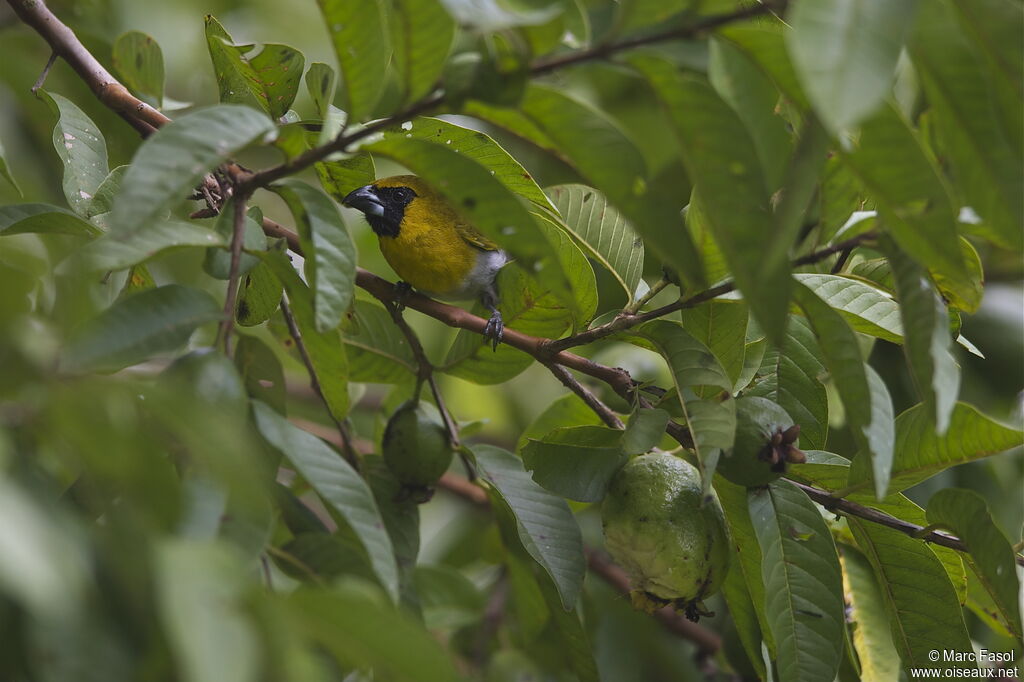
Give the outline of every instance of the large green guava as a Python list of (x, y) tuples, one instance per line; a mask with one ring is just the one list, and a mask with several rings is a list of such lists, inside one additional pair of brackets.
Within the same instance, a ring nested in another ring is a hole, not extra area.
[(382, 452), (385, 463), (394, 476), (405, 486), (415, 488), (429, 488), (435, 484), (451, 463), (453, 451), (448, 435), (436, 409), (431, 405), (417, 401), (408, 401), (398, 408), (388, 422), (383, 437)]

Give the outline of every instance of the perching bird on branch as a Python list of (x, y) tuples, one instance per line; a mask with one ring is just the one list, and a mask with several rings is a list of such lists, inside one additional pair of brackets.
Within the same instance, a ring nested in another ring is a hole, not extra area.
[(380, 249), (386, 260), (406, 285), (429, 295), (448, 300), (466, 300), (478, 297), (491, 314), (484, 332), (496, 348), (502, 339), (504, 326), (501, 314), (497, 307), (498, 299), (495, 281), (500, 269), (510, 261), (508, 255), (495, 244), (463, 220), (445, 198), (417, 176), (401, 175), (381, 179), (353, 191), (345, 197), (343, 203), (362, 212), (379, 239)]

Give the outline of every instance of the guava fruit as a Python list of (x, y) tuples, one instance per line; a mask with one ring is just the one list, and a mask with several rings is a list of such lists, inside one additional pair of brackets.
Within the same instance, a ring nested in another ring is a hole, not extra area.
[(383, 437), (382, 448), (383, 459), (388, 468), (403, 485), (413, 488), (431, 488), (451, 464), (453, 453), (450, 441), (436, 408), (429, 404), (416, 401), (408, 401), (400, 406), (388, 421)]
[(731, 554), (730, 542), (722, 511), (714, 494), (703, 500), (700, 475), (696, 468), (684, 460), (663, 451), (632, 458), (613, 478), (601, 509), (606, 548), (612, 556), (629, 574), (633, 588), (632, 599), (636, 607), (650, 612), (669, 604), (695, 621), (701, 615), (711, 615), (703, 607), (702, 600), (718, 591), (725, 578)]
[(763, 486), (784, 475), (788, 463), (803, 463), (807, 458), (798, 447), (799, 425), (795, 424), (785, 409), (771, 400), (761, 397), (746, 396), (736, 400), (736, 433), (733, 447), (721, 456), (716, 471), (731, 482), (748, 487)]

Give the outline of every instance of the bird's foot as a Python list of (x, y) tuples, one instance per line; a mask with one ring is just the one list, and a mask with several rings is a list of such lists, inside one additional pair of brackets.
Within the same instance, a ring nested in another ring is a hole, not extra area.
[(504, 327), (502, 316), (498, 310), (493, 310), (484, 330), (484, 337), (491, 339), (492, 349), (495, 351), (503, 339)]
[(408, 283), (404, 281), (399, 281), (394, 286), (395, 291), (394, 294), (393, 299), (398, 312), (402, 312), (406, 308), (405, 301), (412, 290), (412, 286)]

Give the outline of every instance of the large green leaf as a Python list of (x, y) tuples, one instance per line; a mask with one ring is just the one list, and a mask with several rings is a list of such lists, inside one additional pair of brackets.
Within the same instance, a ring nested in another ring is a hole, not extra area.
[(393, 64), (399, 71), (405, 102), (413, 101), (431, 92), (437, 86), (455, 35), (455, 23), (440, 0), (395, 0), (394, 11), (390, 14), (394, 51)]
[(851, 637), (861, 669), (861, 679), (882, 682), (898, 682), (900, 667), (898, 654), (892, 641), (884, 600), (870, 564), (860, 551), (849, 545), (841, 545), (840, 557), (844, 581), (844, 591), (848, 603)]
[(538, 439), (530, 439), (522, 449), (522, 459), (525, 468), (532, 472), (533, 479), (543, 487), (561, 496), (583, 502), (596, 502), (603, 499), (611, 479), (628, 458), (622, 447), (623, 431), (602, 426), (570, 426), (556, 429)]
[(391, 158), (430, 182), (456, 209), (486, 236), (499, 244), (510, 253), (525, 270), (535, 274), (538, 280), (568, 303), (569, 286), (565, 274), (559, 266), (559, 255), (542, 228), (519, 199), (481, 164), (444, 144), (422, 139), (391, 136), (365, 147), (370, 152)]
[(940, 435), (946, 432), (956, 401), (960, 384), (960, 369), (951, 351), (952, 339), (949, 329), (949, 317), (945, 306), (930, 281), (925, 270), (892, 244), (887, 250), (889, 264), (891, 265), (900, 302), (900, 312), (905, 332), (904, 351), (919, 394), (935, 421), (936, 429)]
[(719, 361), (734, 385), (743, 367), (748, 317), (748, 306), (741, 301), (719, 299), (710, 301), (691, 308), (686, 308), (681, 311), (682, 326), (695, 338), (705, 345)]
[(225, 545), (183, 540), (167, 540), (158, 546), (155, 556), (155, 581), (162, 623), (173, 647), (175, 659), (184, 677), (195, 682), (243, 682), (254, 678), (259, 668), (259, 641), (254, 622), (250, 618), (245, 606), (246, 583), (243, 579), (245, 571), (238, 558)]
[(890, 295), (861, 281), (838, 275), (811, 273), (799, 274), (792, 275), (796, 280), (810, 289), (831, 307), (839, 312), (855, 331), (877, 337), (898, 344), (903, 342), (903, 329), (900, 317), (900, 307)]
[(317, 328), (312, 291), (305, 285), (286, 257), (281, 252), (269, 252), (264, 257), (264, 261), (284, 287), (290, 307), (314, 372), (322, 397), (335, 420), (344, 420), (350, 406), (348, 388), (349, 361), (338, 332), (334, 329), (322, 332)]
[(851, 518), (847, 520), (859, 546), (873, 567), (881, 589), (895, 646), (900, 653), (904, 668), (925, 667), (933, 669), (966, 668), (975, 667), (968, 663), (952, 663), (928, 658), (930, 652), (948, 650), (960, 652), (972, 651), (971, 644), (963, 620), (959, 600), (944, 568), (925, 543), (883, 526)]
[(805, 318), (793, 315), (788, 321), (785, 340), (781, 349), (771, 349), (766, 352), (756, 381), (746, 394), (769, 398), (783, 407), (794, 421), (801, 425), (801, 444), (806, 448), (821, 448), (825, 446), (829, 426), (827, 393), (821, 379), (826, 370), (821, 360), (822, 353), (810, 324)]
[(8, 165), (6, 158), (6, 154), (3, 145), (2, 140), (0, 140), (0, 177), (4, 178), (15, 190), (20, 197), (24, 196), (21, 189), (17, 183), (13, 174)]
[(61, 366), (63, 370), (76, 373), (90, 371), (112, 372), (144, 361), (156, 355), (172, 351), (183, 345), (200, 325), (219, 319), (223, 313), (215, 300), (207, 292), (176, 284), (172, 284), (142, 291), (135, 295), (117, 301), (74, 333), (62, 355)]
[(202, 225), (174, 220), (156, 222), (149, 230), (122, 235), (107, 234), (88, 244), (79, 251), (76, 257), (81, 259), (91, 271), (120, 270), (146, 261), (168, 251), (191, 247), (225, 247), (227, 243), (222, 235)]
[(585, 185), (569, 184), (549, 187), (544, 190), (562, 216), (563, 223), (587, 255), (607, 269), (624, 290), (629, 301), (635, 297), (642, 273), (644, 260), (644, 245), (631, 226), (614, 207), (610, 205), (602, 193)]
[(249, 144), (273, 133), (275, 129), (271, 120), (264, 114), (248, 107), (237, 105), (219, 105), (191, 112), (162, 127), (140, 146), (124, 178), (121, 191), (115, 202), (110, 221), (112, 232), (125, 235), (148, 228), (169, 209), (185, 199), (204, 174)]
[(316, 326), (318, 331), (325, 332), (338, 326), (352, 302), (356, 267), (356, 250), (337, 207), (326, 195), (307, 184), (294, 178), (288, 178), (274, 185), (273, 190), (285, 201), (295, 221), (303, 251), (306, 280), (313, 291)]
[(551, 208), (551, 202), (533, 178), (520, 163), (485, 133), (457, 125), (441, 119), (426, 117), (421, 117), (386, 130), (385, 137), (401, 137), (427, 140), (447, 147), (475, 161), (489, 170), (491, 174), (510, 190), (542, 207)]
[(455, 682), (460, 679), (451, 660), (442, 647), (423, 627), (400, 612), (378, 602), (372, 596), (354, 585), (330, 590), (298, 590), (285, 598), (291, 630), (303, 633), (344, 664), (359, 669), (372, 669), (388, 679), (404, 682)]
[(762, 570), (765, 588), (765, 608), (776, 646), (776, 662), (781, 680), (814, 682), (833, 679), (838, 671), (844, 643), (844, 608), (841, 572), (835, 546), (830, 532), (817, 508), (804, 493), (786, 481), (776, 481), (766, 488), (748, 493), (750, 516), (762, 554)]
[(1015, 553), (1007, 538), (994, 522), (984, 499), (975, 491), (947, 488), (939, 491), (929, 499), (927, 510), (928, 522), (949, 528), (966, 544), (977, 574), (990, 594), (1009, 630), (1019, 639), (1022, 635), (1019, 601), (1020, 586), (1015, 563)]
[[(258, 207), (252, 207), (247, 212), (242, 224), (242, 251), (240, 255), (237, 271), (239, 275), (248, 274), (260, 261), (255, 253), (266, 251), (268, 243), (267, 237), (262, 228), (262, 213)], [(210, 277), (227, 281), (231, 278), (232, 258), (229, 248), (208, 248), (203, 262), (203, 269)], [(229, 199), (214, 222), (214, 230), (220, 242), (228, 246), (233, 239), (236, 204), (234, 199)], [(132, 239), (140, 233), (130, 234), (126, 239)], [(141, 234), (147, 234), (156, 228), (151, 228)]]
[(782, 182), (787, 159), (792, 155), (792, 137), (785, 120), (778, 114), (777, 105), (781, 94), (763, 71), (759, 70), (753, 61), (736, 46), (722, 39), (714, 38), (709, 43), (708, 78), (715, 90), (738, 114), (752, 137), (770, 191), (777, 189)]
[(40, 94), (50, 107), (57, 119), (52, 136), (53, 145), (63, 165), (63, 190), (68, 203), (77, 214), (85, 216), (96, 192), (109, 171), (105, 138), (94, 122), (72, 102), (61, 95), (40, 90)]
[[(1022, 121), (1019, 77), (994, 84), (989, 62), (980, 58), (957, 19), (954, 6), (961, 4), (943, 0), (928, 4), (928, 10), (920, 12), (909, 49), (929, 102), (933, 108), (936, 126), (954, 168), (959, 187), (968, 203), (997, 234), (1001, 242), (1017, 250), (1024, 248), (1024, 237), (1020, 228), (1024, 221), (1024, 157), (1020, 147), (1019, 138)], [(1013, 109), (1008, 120), (1000, 120), (1000, 97)], [(1008, 7), (1003, 20), (1010, 24), (1020, 15)], [(969, 16), (973, 13), (984, 14), (984, 8), (960, 10)]]
[(699, 387), (713, 387), (724, 392), (719, 401), (716, 396), (687, 398), (680, 400), (699, 460), (705, 491), (710, 486), (713, 473), (713, 465), (720, 450), (732, 447), (736, 428), (735, 402), (731, 398), (732, 382), (721, 364), (708, 348), (677, 323), (666, 320), (654, 320), (637, 328), (634, 333), (663, 356), (672, 374), (678, 396), (694, 395), (693, 390)]
[(398, 573), (392, 543), (385, 529), (371, 491), (367, 484), (342, 456), (317, 437), (295, 426), (266, 404), (254, 400), (253, 409), (257, 427), (264, 438), (287, 458), (320, 496), (345, 520), (368, 554), (377, 577), (392, 599), (398, 599)]
[(893, 457), (893, 404), (884, 383), (871, 368), (864, 363), (856, 336), (841, 315), (805, 286), (801, 284), (796, 287), (795, 298), (810, 320), (819, 341), (826, 365), (839, 393), (854, 437), (864, 456), (870, 461), (877, 497), (884, 497), (888, 483)]
[(602, 425), (600, 418), (575, 393), (567, 393), (554, 401), (538, 415), (520, 435), (517, 445), (517, 450), (521, 450), (530, 439), (542, 439), (545, 435), (559, 427), (590, 425)]
[(265, 263), (260, 263), (240, 280), (236, 313), (236, 321), (243, 326), (256, 326), (268, 320), (278, 308), (282, 299), (283, 286)]
[(525, 549), (553, 580), (564, 608), (571, 611), (577, 601), (585, 572), (585, 564), (580, 530), (568, 506), (563, 499), (541, 488), (523, 469), (521, 461), (510, 452), (494, 446), (481, 444), (473, 447), (472, 451), (483, 478), (493, 486), (492, 490), (511, 510), (515, 517), (519, 537)]
[(787, 47), (808, 97), (824, 123), (834, 134), (852, 127), (878, 107), (890, 89), (903, 41), (913, 21), (917, 0), (817, 0), (795, 4), (786, 16), (793, 29), (787, 34)]
[(369, 119), (386, 82), (385, 75), (391, 52), (387, 33), (382, 0), (356, 2), (352, 0), (318, 0), (323, 19), (331, 38), (342, 76), (342, 89), (344, 93), (345, 107), (350, 121), (359, 122)]
[(331, 161), (319, 162), (315, 164), (315, 169), (323, 189), (340, 202), (353, 190), (373, 182), (376, 177), (375, 166), (372, 156), (365, 152), (358, 152), (346, 158)]
[(807, 99), (790, 58), (786, 45), (786, 38), (791, 28), (781, 21), (766, 20), (755, 23), (737, 23), (723, 28), (715, 34), (731, 43), (744, 54), (762, 71), (771, 79), (782, 94), (803, 110), (808, 107)]
[[(920, 403), (900, 414), (896, 420), (895, 453), (889, 490), (893, 492), (904, 490), (950, 467), (978, 459), (1024, 445), (1024, 433), (1020, 429), (1006, 426), (986, 416), (969, 404), (958, 402), (951, 415), (949, 428), (943, 436), (937, 435), (931, 415)], [(868, 480), (867, 471), (855, 461), (850, 474), (850, 484), (856, 484)]]
[(346, 346), (351, 368), (350, 380), (359, 382), (400, 383), (409, 378), (417, 372), (416, 360), (406, 340), (387, 310), (377, 303), (364, 300), (356, 300), (350, 314), (341, 326), (342, 339)]
[(770, 209), (767, 185), (752, 138), (734, 110), (719, 97), (707, 81), (697, 76), (684, 76), (666, 61), (648, 57), (630, 61), (645, 75), (668, 110), (681, 143), (683, 158), (690, 177), (694, 179), (701, 210), (714, 238), (729, 264), (734, 279), (760, 325), (774, 342), (782, 343), (790, 286), (788, 255), (785, 249), (772, 259), (767, 254), (777, 251), (771, 246), (778, 237)]
[(588, 184), (601, 191), (616, 208), (625, 216), (644, 239), (645, 244), (688, 281), (698, 283), (702, 281), (699, 257), (679, 215), (686, 201), (676, 193), (658, 192), (646, 184), (646, 169), (644, 159), (635, 145), (617, 125), (604, 114), (555, 89), (534, 84), (527, 89), (521, 107), (528, 120), (559, 148)]
[[(972, 286), (960, 249), (957, 237), (956, 214), (936, 169), (928, 158), (914, 134), (893, 106), (886, 105), (863, 123), (858, 146), (844, 153), (845, 160), (874, 198), (886, 228), (901, 247), (917, 260), (948, 279), (950, 295), (956, 295), (961, 289), (970, 290)], [(964, 295), (958, 295), (953, 301), (963, 309), (972, 312), (977, 306)]]
[(162, 52), (158, 44), (150, 35), (137, 31), (128, 31), (117, 38), (113, 46), (112, 60), (113, 65), (121, 79), (134, 94), (154, 107), (159, 108), (163, 106), (164, 82), (164, 62)]
[(101, 230), (67, 209), (49, 204), (32, 203), (0, 206), (0, 235), (6, 236), (27, 233), (42, 233), (67, 234), (93, 237), (103, 234)]

